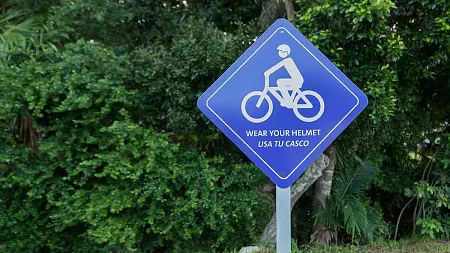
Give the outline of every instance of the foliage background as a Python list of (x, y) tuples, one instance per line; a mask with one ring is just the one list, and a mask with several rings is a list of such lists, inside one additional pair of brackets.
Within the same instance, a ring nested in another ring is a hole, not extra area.
[[(273, 194), (266, 191), (268, 180), (195, 108), (197, 98), (252, 42), (262, 31), (259, 21), (268, 1), (241, 0), (237, 1), (160, 1), (40, 0), (13, 0), (1, 6), (0, 33), (0, 252), (185, 252), (220, 251), (256, 243), (273, 210)], [(419, 232), (434, 237), (448, 237), (450, 229), (448, 202), (450, 195), (448, 175), (449, 155), (450, 80), (448, 59), (450, 51), (449, 2), (441, 0), (370, 0), (350, 1), (321, 0), (317, 1), (295, 1), (295, 25), (370, 97), (370, 105), (336, 142), (342, 156), (339, 160), (331, 199), (336, 203), (328, 207), (328, 229), (337, 235), (340, 243), (362, 243), (371, 236), (371, 223), (379, 227), (377, 238), (397, 237), (396, 226), (399, 215), (401, 220), (398, 234), (404, 236)], [(316, 216), (312, 215), (313, 194), (310, 189), (293, 210), (293, 233), (301, 244), (308, 243)], [(375, 168), (366, 181), (352, 181), (348, 175), (358, 175), (358, 166), (351, 162), (355, 155), (371, 160)], [(344, 194), (340, 186), (345, 182), (356, 189), (355, 194)], [(370, 210), (373, 223), (368, 222)]]

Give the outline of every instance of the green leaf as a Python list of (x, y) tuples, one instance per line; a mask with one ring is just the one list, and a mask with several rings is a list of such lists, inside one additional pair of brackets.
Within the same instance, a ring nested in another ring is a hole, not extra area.
[(349, 201), (345, 203), (344, 210), (344, 218), (346, 231), (352, 235), (354, 237), (355, 235), (359, 235), (364, 231), (365, 231), (368, 224), (367, 215), (365, 207), (363, 206), (361, 202), (357, 201)]

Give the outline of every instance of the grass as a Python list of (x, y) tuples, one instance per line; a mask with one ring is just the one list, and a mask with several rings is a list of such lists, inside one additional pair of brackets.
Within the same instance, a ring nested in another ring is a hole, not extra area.
[(317, 253), (321, 252), (328, 253), (357, 253), (355, 252), (362, 253), (430, 253), (443, 253), (450, 252), (450, 240), (436, 240), (425, 238), (413, 238), (411, 239), (405, 239), (398, 241), (391, 241), (378, 242), (371, 245), (358, 247), (356, 246), (335, 246), (319, 248), (320, 247), (304, 247), (294, 251), (292, 253), (300, 252)]
[[(292, 253), (450, 253), (450, 239), (442, 240), (416, 237), (414, 238), (404, 239), (397, 241), (390, 240), (373, 243), (374, 244), (363, 246), (328, 246), (324, 247), (314, 246), (304, 246), (297, 248), (296, 245), (293, 245)], [(275, 253), (274, 249), (267, 248), (255, 253)], [(239, 252), (239, 250), (231, 252)]]

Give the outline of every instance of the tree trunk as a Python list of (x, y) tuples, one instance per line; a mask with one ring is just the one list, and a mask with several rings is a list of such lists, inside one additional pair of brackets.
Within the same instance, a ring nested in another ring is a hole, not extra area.
[[(295, 16), (294, 13), (294, 8), (292, 0), (267, 0), (262, 3), (262, 10), (259, 19), (260, 25), (263, 30), (267, 28), (277, 19), (284, 16), (286, 14), (289, 21), (293, 22)], [(284, 6), (283, 4), (284, 1)]]
[(263, 30), (267, 29), (275, 20), (283, 16), (284, 15), (285, 7), (282, 2), (283, 1), (277, 0), (267, 0), (262, 3), (262, 10), (260, 15), (259, 20), (260, 25)]
[[(291, 211), (295, 204), (298, 200), (303, 194), (316, 180), (322, 176), (322, 171), (329, 166), (329, 159), (326, 155), (321, 154), (308, 168), (304, 173), (291, 187)], [(267, 225), (259, 241), (259, 246), (267, 242), (275, 243), (276, 239), (276, 216), (277, 215), (273, 214), (271, 220)]]
[(294, 8), (293, 4), (291, 0), (284, 0), (285, 6), (287, 17), (288, 20), (292, 23), (294, 19), (295, 15), (294, 14)]
[[(336, 148), (334, 142), (325, 150), (324, 154), (327, 155), (330, 160), (328, 165), (323, 172), (322, 176), (315, 182), (314, 198), (321, 204), (316, 208), (315, 213), (321, 212), (325, 206), (325, 201), (328, 196), (330, 196), (332, 184), (334, 170), (336, 162)], [(319, 244), (327, 244), (331, 242), (333, 235), (327, 229), (323, 224), (317, 224), (313, 229), (313, 233), (316, 239)]]

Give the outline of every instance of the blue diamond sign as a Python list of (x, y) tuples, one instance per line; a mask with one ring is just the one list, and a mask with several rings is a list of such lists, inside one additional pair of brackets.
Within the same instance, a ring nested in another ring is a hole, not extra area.
[(364, 93), (315, 47), (286, 19), (278, 19), (240, 56), (213, 85), (202, 94), (197, 103), (200, 110), (278, 186), (282, 188), (288, 188), (307, 168), (342, 132), (360, 113), (369, 103)]

